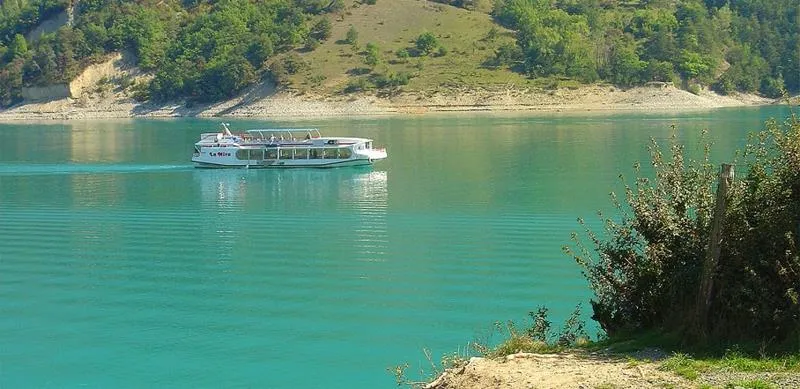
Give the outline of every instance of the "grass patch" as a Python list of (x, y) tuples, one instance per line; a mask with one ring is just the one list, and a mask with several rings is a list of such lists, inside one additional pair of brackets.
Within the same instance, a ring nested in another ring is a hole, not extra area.
[(754, 345), (729, 345), (727, 349), (720, 345), (708, 346), (687, 345), (681, 337), (673, 334), (665, 334), (652, 331), (641, 334), (617, 337), (589, 343), (581, 347), (590, 351), (627, 355), (629, 365), (635, 366), (643, 361), (632, 356), (645, 349), (657, 349), (672, 355), (660, 362), (660, 368), (692, 381), (702, 381), (701, 377), (707, 375), (727, 375), (733, 373), (729, 381), (716, 386), (700, 385), (699, 388), (774, 388), (779, 386), (762, 379), (742, 379), (741, 374), (737, 380), (736, 374), (769, 373), (800, 374), (800, 354), (789, 352), (782, 354), (766, 355), (761, 348)]
[[(693, 381), (703, 374), (710, 374), (715, 372), (754, 373), (800, 373), (800, 356), (794, 355), (775, 357), (752, 357), (733, 352), (729, 352), (720, 358), (710, 357), (694, 358), (684, 353), (676, 353), (661, 363), (661, 368)], [(759, 379), (754, 380), (728, 382), (725, 387), (737, 387), (758, 389), (775, 387), (775, 385)]]
[(675, 354), (671, 357), (663, 362), (661, 366), (663, 370), (671, 371), (680, 376), (690, 380), (694, 380), (698, 378), (700, 374), (708, 369), (708, 365), (701, 361), (697, 361), (685, 354), (679, 354)]
[(738, 352), (727, 352), (720, 360), (710, 360), (716, 366), (723, 367), (742, 372), (796, 372), (800, 373), (800, 355), (791, 355), (776, 357), (763, 357), (757, 358), (749, 357)]
[(553, 345), (550, 345), (544, 342), (533, 339), (526, 335), (518, 334), (514, 334), (503, 342), (493, 349), (483, 354), (490, 358), (501, 357), (521, 352), (528, 353), (554, 353), (562, 350), (563, 349)]
[(728, 386), (733, 388), (754, 389), (771, 389), (776, 388), (776, 386), (764, 381), (760, 380), (749, 380), (747, 381), (741, 381), (729, 384)]
[[(519, 87), (530, 86), (533, 81), (518, 73), (505, 69), (489, 69), (482, 66), (485, 60), (493, 55), (501, 45), (515, 42), (514, 34), (496, 24), (487, 13), (438, 4), (433, 6), (416, 0), (379, 1), (372, 5), (362, 4), (355, 8), (356, 1), (344, 0), (345, 12), (330, 16), (332, 28), (330, 38), (321, 42), (314, 50), (298, 53), (309, 66), (296, 74), (290, 76), (291, 86), (310, 85), (313, 92), (331, 94), (344, 90), (350, 80), (349, 69), (366, 67), (364, 55), (359, 54), (368, 42), (373, 43), (378, 47), (381, 60), (373, 71), (380, 74), (396, 74), (407, 73), (411, 75), (408, 85), (404, 85), (403, 89), (409, 91), (425, 91), (445, 87), (474, 88), (513, 85)], [(445, 50), (425, 55), (413, 56), (409, 54), (416, 51), (416, 40), (423, 32), (430, 32)], [(351, 27), (358, 32), (358, 47), (336, 43), (345, 40)], [(324, 82), (314, 83), (307, 80), (314, 75), (323, 76)]]

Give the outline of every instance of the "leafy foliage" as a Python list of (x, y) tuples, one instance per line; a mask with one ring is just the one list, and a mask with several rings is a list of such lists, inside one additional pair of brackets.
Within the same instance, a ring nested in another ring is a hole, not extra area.
[(507, 322), (504, 328), (500, 323), (496, 323), (496, 330), (505, 336), (505, 340), (493, 349), (481, 343), (473, 343), (472, 348), (482, 355), (492, 357), (502, 356), (522, 352), (550, 352), (565, 348), (578, 346), (588, 342), (589, 337), (585, 330), (584, 323), (581, 319), (581, 308), (579, 304), (565, 321), (560, 331), (554, 331), (549, 316), (549, 309), (545, 307), (540, 307), (528, 313), (532, 322), (524, 331), (520, 331), (513, 322)]
[[(637, 167), (637, 178), (633, 186), (625, 186), (625, 205), (612, 196), (618, 213), (616, 218), (604, 218), (606, 232), (600, 236), (587, 228), (586, 232), (591, 244), (591, 250), (575, 235), (577, 251), (565, 246), (581, 267), (595, 294), (592, 304), (595, 319), (609, 335), (653, 329), (669, 332), (686, 332), (695, 321), (694, 311), (713, 213), (715, 173), (708, 156), (710, 146), (706, 145), (703, 159), (685, 162), (683, 147), (673, 140), (668, 159), (654, 141), (649, 149), (655, 176), (652, 181)], [(718, 267), (714, 273), (714, 287), (707, 331), (713, 339), (732, 341), (775, 342), (796, 341), (800, 328), (800, 300), (797, 288), (800, 283), (800, 252), (797, 247), (800, 215), (800, 122), (793, 114), (784, 125), (771, 121), (747, 146), (742, 163), (746, 178), (735, 182), (730, 192), (723, 227), (723, 242)]]
[[(330, 37), (331, 25), (326, 17), (316, 15), (337, 10), (339, 2), (324, 0), (280, 0), (258, 1), (253, 0), (191, 1), (167, 0), (163, 1), (83, 0), (75, 13), (75, 22), (24, 46), (14, 35), (26, 32), (46, 17), (64, 9), (71, 2), (54, 0), (32, 1), (15, 0), (3, 3), (0, 19), (0, 76), (5, 81), (0, 89), (0, 106), (18, 100), (22, 86), (70, 81), (86, 65), (103, 59), (106, 54), (126, 49), (134, 53), (141, 69), (154, 72), (155, 76), (145, 93), (138, 87), (138, 96), (159, 100), (186, 98), (197, 101), (213, 101), (231, 96), (269, 73), (269, 58), (305, 43), (307, 48), (312, 48), (320, 41)], [(13, 8), (12, 3), (25, 5)]]
[(523, 53), (524, 66), (517, 69), (532, 77), (565, 76), (584, 81), (593, 81), (598, 77), (622, 86), (640, 85), (650, 81), (671, 81), (676, 74), (692, 84), (712, 85), (721, 93), (742, 92), (759, 92), (771, 96), (780, 96), (783, 90), (800, 91), (800, 11), (792, 0), (767, 0), (717, 1), (681, 0), (674, 2), (651, 1), (636, 3), (602, 2), (598, 0), (497, 0), (492, 14), (499, 23), (517, 31), (517, 44)]
[(424, 32), (418, 36), (415, 43), (416, 49), (423, 55), (427, 55), (433, 53), (439, 46), (439, 42), (435, 35), (430, 32)]
[(369, 66), (374, 68), (375, 66), (379, 64), (381, 60), (379, 47), (373, 43), (367, 43), (365, 50), (365, 63)]
[(713, 196), (711, 185), (714, 179), (713, 168), (708, 159), (708, 147), (702, 160), (685, 162), (683, 156), (683, 147), (673, 139), (670, 158), (666, 159), (660, 147), (653, 141), (649, 149), (653, 166), (656, 171), (654, 181), (644, 176), (639, 165), (635, 166), (638, 177), (633, 186), (625, 185), (626, 208), (613, 194), (612, 198), (620, 219), (604, 218), (607, 241), (590, 231), (586, 230), (597, 254), (593, 254), (580, 243), (579, 251), (575, 253), (568, 249), (582, 268), (597, 298), (592, 303), (595, 318), (609, 335), (622, 331), (681, 324), (690, 313), (697, 288), (691, 289), (686, 285), (697, 285), (713, 209)]
[(350, 26), (346, 34), (345, 41), (348, 44), (353, 45), (357, 45), (358, 41), (358, 32), (355, 28), (354, 26)]
[(42, 21), (64, 10), (70, 4), (70, 0), (8, 0), (0, 3), (0, 44), (7, 44), (12, 41), (17, 34), (25, 34), (31, 30)]
[[(0, 106), (19, 100), (22, 87), (70, 81), (87, 65), (104, 60), (110, 53), (125, 50), (134, 54), (140, 68), (156, 75), (146, 95), (155, 100), (184, 99), (210, 102), (238, 92), (251, 83), (264, 78), (281, 79), (270, 71), (275, 59), (294, 49), (314, 50), (332, 35), (329, 13), (343, 11), (344, 2), (327, 0), (81, 0), (7, 0), (0, 7)], [(505, 67), (529, 76), (590, 82), (600, 79), (624, 86), (640, 85), (650, 81), (681, 81), (688, 87), (711, 86), (721, 93), (752, 92), (773, 97), (800, 90), (800, 10), (793, 0), (690, 0), (627, 2), (592, 0), (496, 0), (491, 13), (497, 22), (516, 31), (516, 44), (501, 46), (484, 64), (493, 68)], [(74, 23), (35, 40), (19, 40), (44, 21), (72, 5), (76, 6)], [(424, 33), (399, 56), (444, 55), (448, 52), (432, 33)], [(490, 0), (438, 0), (449, 5), (485, 12)], [(353, 26), (343, 38), (358, 51), (358, 32)], [(486, 40), (498, 39), (499, 29), (491, 30)], [(242, 75), (242, 82), (230, 82), (230, 75)], [(223, 63), (233, 68), (222, 72)]]

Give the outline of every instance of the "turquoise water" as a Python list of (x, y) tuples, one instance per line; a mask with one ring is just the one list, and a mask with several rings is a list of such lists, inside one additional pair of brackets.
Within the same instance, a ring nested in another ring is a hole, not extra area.
[(727, 160), (768, 117), (785, 115), (785, 109), (773, 107), (672, 115), (556, 116), (454, 116), (315, 121), (286, 123), (230, 120), (233, 129), (283, 125), (320, 127), (325, 134), (371, 137), (388, 148), (390, 158), (373, 167), (324, 170), (199, 170), (187, 163), (198, 134), (218, 128), (218, 121), (189, 119), (0, 124), (0, 388), (66, 388), (217, 387), (316, 388), (395, 387), (394, 377), (385, 370), (408, 361), (412, 378), (420, 368), (431, 370), (422, 349), (429, 349), (435, 357), (464, 348), (468, 341), (486, 336), (495, 321), (520, 320), (539, 305), (548, 305), (558, 323), (578, 304), (591, 297), (577, 267), (561, 251), (582, 216), (596, 225), (594, 211), (609, 208), (608, 192), (620, 189), (619, 173), (629, 174), (634, 161), (645, 160), (648, 138), (667, 139), (673, 123), (692, 154), (701, 129), (709, 128), (716, 160)]

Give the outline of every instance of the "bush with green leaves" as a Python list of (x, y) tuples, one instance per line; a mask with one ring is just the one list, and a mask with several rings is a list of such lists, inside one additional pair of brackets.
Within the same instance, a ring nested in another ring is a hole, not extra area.
[(408, 84), (411, 77), (408, 72), (397, 72), (399, 73), (383, 74), (376, 74), (371, 77), (370, 81), (378, 88), (393, 88)]
[(800, 241), (800, 131), (800, 120), (793, 114), (783, 124), (771, 119), (767, 122), (765, 131), (758, 133), (744, 152), (743, 162), (748, 168), (743, 179), (735, 182), (726, 219), (720, 264), (717, 275), (719, 287), (712, 305), (711, 328), (714, 334), (726, 338), (746, 338), (757, 337), (759, 341), (779, 343), (792, 337), (796, 343), (800, 343)]
[(319, 41), (324, 41), (331, 37), (332, 25), (329, 19), (325, 17), (326, 18), (322, 18), (313, 25), (308, 35)]
[(722, 342), (762, 342), (766, 346), (800, 341), (800, 254), (798, 236), (800, 232), (800, 120), (792, 113), (784, 124), (771, 120), (763, 130), (753, 137), (743, 153), (737, 169), (744, 177), (732, 184), (722, 227), (722, 244), (718, 265), (713, 271), (713, 288), (707, 323), (699, 320), (696, 314), (698, 295), (709, 238), (715, 202), (716, 170), (709, 157), (710, 145), (706, 142), (702, 159), (685, 161), (683, 147), (673, 138), (668, 156), (654, 140), (649, 148), (654, 175), (651, 179), (637, 164), (637, 177), (632, 185), (625, 185), (625, 203), (612, 194), (617, 216), (603, 217), (604, 233), (597, 233), (586, 227), (587, 242), (575, 233), (573, 237), (576, 245), (564, 248), (580, 265), (594, 293), (592, 301), (593, 317), (608, 335), (649, 330), (695, 335)]
[(580, 303), (565, 321), (560, 331), (554, 331), (549, 315), (549, 308), (542, 306), (528, 313), (531, 320), (530, 326), (521, 331), (514, 322), (510, 321), (506, 323), (495, 323), (495, 330), (504, 336), (504, 340), (495, 347), (491, 347), (487, 344), (475, 342), (470, 345), (480, 355), (491, 357), (499, 357), (522, 352), (532, 352), (537, 353), (560, 350), (565, 348), (579, 346), (589, 341), (589, 336), (586, 331), (584, 322), (581, 317), (581, 306)]
[(416, 49), (423, 55), (427, 55), (433, 53), (439, 46), (439, 42), (435, 35), (430, 32), (424, 32), (418, 36), (415, 43)]
[(350, 93), (370, 90), (374, 88), (374, 84), (367, 79), (363, 77), (358, 77), (360, 78), (355, 78), (350, 80), (342, 92), (346, 93)]
[(357, 45), (358, 41), (358, 32), (355, 28), (355, 27), (351, 25), (346, 34), (345, 41), (348, 44), (353, 45)]
[(374, 68), (376, 66), (381, 62), (380, 50), (378, 46), (374, 43), (369, 42), (366, 46), (364, 55), (365, 63), (369, 66)]
[(401, 48), (396, 52), (396, 56), (401, 59), (406, 60), (410, 57), (410, 54), (407, 48)]

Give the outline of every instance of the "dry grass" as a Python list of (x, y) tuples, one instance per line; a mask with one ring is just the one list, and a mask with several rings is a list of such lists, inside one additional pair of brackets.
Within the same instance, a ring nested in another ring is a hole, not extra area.
[[(333, 28), (331, 37), (311, 52), (298, 52), (308, 65), (304, 71), (291, 77), (293, 87), (304, 92), (324, 95), (340, 92), (354, 77), (368, 77), (359, 74), (359, 69), (370, 70), (374, 74), (394, 74), (405, 71), (414, 76), (404, 89), (408, 91), (434, 90), (440, 87), (477, 87), (507, 85), (519, 87), (529, 85), (530, 81), (523, 76), (504, 69), (489, 69), (481, 66), (486, 59), (494, 56), (495, 49), (505, 42), (514, 42), (513, 32), (496, 25), (486, 12), (468, 10), (421, 0), (380, 0), (374, 5), (361, 4), (355, 1), (345, 1), (345, 11), (330, 16)], [(426, 31), (434, 34), (441, 45), (447, 49), (447, 55), (399, 58), (396, 53), (404, 48), (412, 51), (417, 37)], [(373, 69), (369, 69), (364, 60), (363, 50), (367, 43), (377, 44), (380, 50), (381, 62)], [(345, 35), (352, 25), (359, 33), (357, 47), (344, 43)], [(498, 31), (494, 39), (486, 39), (492, 27)]]

